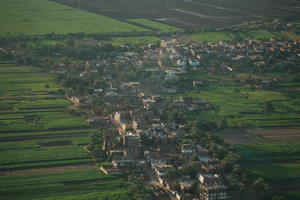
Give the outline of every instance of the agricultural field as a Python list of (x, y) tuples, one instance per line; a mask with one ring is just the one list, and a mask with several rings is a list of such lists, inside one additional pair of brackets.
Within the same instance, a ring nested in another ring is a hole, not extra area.
[(130, 19), (127, 21), (142, 25), (148, 27), (152, 28), (153, 29), (162, 31), (171, 32), (177, 31), (181, 31), (184, 30), (173, 26), (172, 26), (165, 24), (163, 24), (159, 22), (146, 19), (141, 18), (139, 19)]
[[(262, 1), (256, 0), (252, 1), (226, 0), (222, 1), (218, 0), (162, 0), (164, 1), (156, 0), (151, 1), (145, 0), (134, 0), (124, 1), (118, 0), (114, 1), (96, 0), (86, 0), (81, 2), (81, 8), (85, 10), (113, 18), (123, 20), (144, 18), (150, 20), (159, 20), (163, 23), (183, 28), (219, 27), (241, 24), (246, 22), (253, 21), (270, 17), (276, 17), (292, 15), (299, 16), (300, 12), (299, 8), (300, 3), (292, 0), (282, 1), (271, 0), (269, 1)], [(77, 1), (71, 0), (53, 0), (53, 1), (68, 5), (76, 8), (79, 6)]]
[(224, 41), (228, 41), (233, 40), (234, 36), (233, 34), (225, 32), (201, 32), (203, 33), (198, 33), (191, 35), (191, 38), (195, 40), (195, 41), (204, 42), (213, 42)]
[(124, 32), (130, 32), (134, 31), (139, 32), (147, 31), (146, 29), (126, 23), (97, 14), (91, 13), (64, 5), (59, 4), (46, 0), (31, 0), (27, 1), (17, 0), (1, 0), (0, 15), (0, 35), (12, 34), (37, 35), (45, 34), (54, 32), (59, 34), (74, 33), (78, 33), (82, 32), (90, 34), (101, 33)]
[(283, 31), (282, 34), (293, 40), (300, 40), (300, 35), (293, 32), (289, 32)]
[(45, 199), (49, 200), (56, 199), (90, 199), (101, 200), (106, 197), (117, 200), (122, 199), (129, 199), (128, 194), (128, 185), (123, 176), (108, 176), (103, 174), (96, 166), (92, 164), (89, 154), (84, 148), (90, 143), (90, 135), (98, 130), (91, 129), (83, 119), (69, 108), (70, 104), (59, 91), (61, 88), (56, 84), (52, 78), (36, 68), (24, 66), (17, 66), (13, 64), (0, 63), (0, 159), (0, 199), (7, 200), (28, 199)]
[(278, 39), (282, 39), (289, 38), (285, 35), (280, 33), (272, 32), (271, 32), (267, 30), (261, 29), (257, 29), (259, 30), (252, 30), (242, 34), (243, 37), (248, 40), (269, 40), (271, 38)]
[(272, 186), (274, 194), (279, 194), (283, 195), (286, 199), (293, 200), (299, 199), (300, 181), (300, 142), (293, 142), (288, 142), (267, 143), (259, 144), (241, 144), (237, 146), (238, 151), (241, 153), (245, 160), (245, 168), (251, 175), (253, 179), (259, 177), (263, 178)]
[[(261, 127), (296, 126), (300, 124), (300, 104), (299, 99), (300, 93), (297, 91), (294, 92), (295, 96), (293, 98), (289, 97), (285, 91), (286, 89), (290, 90), (300, 88), (298, 83), (291, 87), (286, 87), (283, 85), (278, 84), (275, 90), (259, 88), (253, 88), (248, 85), (234, 82), (237, 77), (243, 82), (243, 78), (247, 78), (247, 75), (237, 73), (231, 77), (225, 74), (215, 75), (207, 75), (199, 73), (194, 73), (182, 76), (189, 80), (194, 81), (201, 81), (208, 84), (207, 86), (196, 87), (190, 86), (186, 87), (182, 93), (173, 94), (173, 96), (187, 95), (197, 99), (204, 99), (214, 106), (214, 110), (202, 112), (189, 113), (188, 115), (189, 119), (209, 120), (218, 122), (226, 118), (227, 126), (232, 128), (245, 127)], [(272, 101), (275, 108), (276, 112), (269, 116), (266, 115), (263, 108), (266, 101)], [(281, 75), (266, 75), (266, 78), (276, 77)], [(293, 83), (284, 83), (290, 85)]]
[(133, 45), (140, 45), (155, 44), (160, 42), (161, 41), (158, 37), (154, 37), (153, 36), (149, 37), (115, 37), (111, 39), (111, 43), (115, 46), (126, 45), (126, 44)]
[(96, 169), (81, 169), (77, 170), (73, 170), (56, 172), (36, 173), (18, 175), (8, 176), (0, 176), (0, 183), (1, 187), (0, 192), (1, 196), (0, 197), (1, 200), (13, 200), (22, 199), (27, 200), (31, 199), (40, 200), (53, 200), (57, 199), (72, 200), (84, 200), (91, 199), (100, 200), (107, 198), (114, 200), (130, 199), (128, 196), (127, 185), (122, 177), (113, 176), (109, 176), (102, 174)]

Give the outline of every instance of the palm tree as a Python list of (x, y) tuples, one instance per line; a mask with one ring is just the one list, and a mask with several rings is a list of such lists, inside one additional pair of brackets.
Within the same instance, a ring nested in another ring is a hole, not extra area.
[(47, 84), (45, 85), (44, 86), (46, 94), (48, 94), (48, 89), (51, 87)]
[(28, 95), (31, 95), (32, 93), (32, 89), (30, 88), (28, 88)]

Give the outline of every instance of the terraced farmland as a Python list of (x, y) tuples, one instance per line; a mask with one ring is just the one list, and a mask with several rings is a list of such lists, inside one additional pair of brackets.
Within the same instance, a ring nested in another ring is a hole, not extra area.
[[(0, 160), (0, 199), (6, 200), (29, 199), (102, 199), (105, 197), (112, 199), (129, 199), (127, 189), (128, 186), (123, 177), (113, 176), (107, 176), (103, 174), (91, 163), (89, 155), (83, 148), (90, 143), (90, 134), (96, 131), (88, 126), (84, 119), (70, 112), (69, 108), (70, 104), (62, 95), (56, 92), (61, 88), (53, 82), (52, 78), (35, 68), (1, 63), (0, 68)], [(46, 84), (50, 86), (46, 91), (45, 86)]]

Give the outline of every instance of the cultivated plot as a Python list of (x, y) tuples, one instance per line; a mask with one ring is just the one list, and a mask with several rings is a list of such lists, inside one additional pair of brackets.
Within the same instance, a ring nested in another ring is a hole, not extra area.
[(101, 33), (124, 32), (138, 31), (137, 32), (147, 31), (146, 29), (129, 24), (97, 14), (86, 12), (86, 11), (59, 4), (46, 0), (30, 0), (26, 1), (18, 0), (1, 0), (0, 15), (0, 35), (12, 34), (37, 35), (52, 33), (64, 34), (67, 33)]
[(84, 119), (69, 111), (70, 103), (60, 94), (56, 92), (61, 88), (54, 83), (53, 79), (36, 68), (23, 66), (16, 66), (13, 64), (0, 64), (0, 172), (0, 199), (6, 200), (31, 199), (90, 199), (101, 200), (105, 197), (112, 199), (128, 199), (127, 183), (123, 177), (115, 176), (108, 176), (101, 173), (91, 161), (88, 153), (85, 148), (90, 142), (90, 135), (96, 131), (88, 126)]
[(76, 7), (81, 7), (81, 8), (95, 13), (99, 13), (110, 17), (122, 20), (144, 18), (152, 20), (158, 20), (163, 23), (174, 25), (174, 26), (187, 28), (196, 27), (215, 26), (220, 27), (239, 24), (267, 17), (271, 17), (293, 15), (299, 15), (299, 3), (292, 0), (284, 1), (269, 0), (269, 1), (254, 1), (222, 0), (216, 0), (212, 1), (208, 0), (154, 0), (150, 1), (146, 0), (134, 0), (124, 1), (118, 0), (114, 1), (98, 0), (86, 0), (78, 4), (78, 1), (70, 0), (54, 0), (54, 1)]

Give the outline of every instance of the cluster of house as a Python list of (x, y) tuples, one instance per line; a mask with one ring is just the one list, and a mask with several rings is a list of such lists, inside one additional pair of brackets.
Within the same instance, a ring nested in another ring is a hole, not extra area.
[[(180, 151), (175, 154), (181, 158), (170, 164), (170, 155), (167, 155), (166, 152), (162, 153), (148, 151), (144, 151), (144, 158), (147, 164), (147, 165), (151, 167), (152, 173), (165, 190), (168, 191), (171, 196), (175, 197), (179, 200), (199, 199), (202, 200), (218, 200), (229, 199), (228, 191), (228, 187), (226, 186), (218, 169), (218, 160), (213, 159), (209, 157), (207, 149), (203, 148), (199, 145), (189, 144), (181, 144)], [(193, 162), (198, 166), (200, 171), (197, 175), (196, 179), (186, 175), (178, 178), (178, 182), (179, 188), (174, 186), (174, 181), (168, 178), (167, 174), (169, 170), (175, 169), (180, 171), (185, 163), (190, 162), (195, 157), (199, 160)], [(199, 195), (195, 195), (192, 191), (194, 186), (198, 187)]]
[[(191, 143), (179, 145), (177, 138), (184, 135), (184, 131), (175, 123), (160, 123), (160, 119), (156, 116), (154, 112), (143, 108), (133, 111), (120, 111), (116, 112), (111, 115), (111, 120), (117, 128), (109, 134), (103, 135), (103, 151), (112, 158), (112, 165), (100, 167), (102, 171), (108, 174), (123, 173), (127, 173), (146, 174), (148, 170), (167, 192), (174, 196), (179, 200), (184, 199), (218, 200), (224, 199), (228, 199), (227, 187), (224, 183), (218, 169), (218, 160), (213, 159), (208, 155), (208, 150), (198, 145)], [(179, 188), (175, 189), (174, 184), (170, 181), (166, 175), (167, 171), (171, 169), (181, 170), (182, 166), (189, 162), (195, 162), (199, 168), (200, 173), (197, 176), (197, 181), (188, 176), (183, 176), (178, 180)], [(195, 183), (199, 188), (200, 196), (192, 194), (191, 189)], [(151, 140), (151, 144), (142, 144), (142, 137), (146, 137)]]
[[(178, 145), (178, 139), (183, 137), (186, 132), (183, 125), (169, 120), (162, 120), (158, 114), (160, 110), (166, 109), (169, 103), (168, 99), (157, 94), (163, 90), (159, 87), (146, 88), (143, 82), (123, 82), (116, 84), (107, 67), (104, 78), (109, 85), (105, 88), (95, 88), (93, 94), (83, 97), (70, 96), (69, 98), (76, 106), (89, 108), (94, 116), (87, 121), (92, 125), (99, 125), (116, 129), (112, 131), (105, 133), (103, 137), (103, 150), (112, 160), (111, 165), (101, 167), (102, 171), (108, 174), (121, 173), (129, 173), (146, 174), (149, 170), (165, 190), (178, 199), (220, 200), (228, 198), (228, 188), (224, 182), (219, 167), (219, 161), (210, 157), (207, 150), (199, 145), (191, 143)], [(228, 42), (193, 44), (188, 45), (182, 44), (173, 38), (172, 40), (162, 41), (160, 45), (150, 45), (142, 48), (142, 53), (128, 52), (122, 52), (110, 59), (101, 61), (101, 66), (122, 66), (122, 71), (130, 68), (143, 69), (158, 77), (163, 73), (170, 79), (178, 74), (186, 73), (188, 68), (198, 69), (203, 68), (201, 60), (210, 56), (228, 58), (234, 62), (250, 60), (257, 66), (265, 65), (265, 55), (279, 56), (283, 54), (289, 59), (298, 59), (300, 55), (299, 49), (300, 45), (297, 41), (288, 41), (282, 42), (274, 40), (259, 42), (252, 40), (240, 42)], [(214, 109), (205, 99), (194, 99), (189, 97), (172, 98), (172, 104), (185, 111), (208, 110)], [(179, 188), (174, 186), (167, 176), (167, 172), (172, 169), (180, 171), (185, 164), (193, 162), (199, 167), (197, 177), (183, 176), (178, 179)], [(95, 114), (95, 108), (91, 105), (94, 99), (103, 99), (104, 106), (109, 112), (104, 116)], [(89, 67), (78, 75), (83, 78), (98, 74), (97, 63), (86, 63), (87, 67), (92, 65), (96, 67)], [(220, 68), (230, 72), (236, 70), (231, 65), (223, 63)], [(196, 184), (201, 194), (196, 196), (191, 190)], [(193, 81), (193, 86), (199, 86), (205, 84), (201, 81)], [(167, 88), (168, 92), (176, 91), (176, 88)], [(262, 85), (269, 85), (265, 81)], [(151, 140), (149, 144), (144, 140)], [(159, 65), (159, 67), (146, 67)]]
[[(175, 39), (167, 40), (168, 41), (162, 40), (160, 47), (144, 49), (144, 53), (149, 56), (147, 62), (156, 63), (161, 67), (163, 67), (166, 73), (186, 73), (185, 68), (189, 66), (196, 68), (206, 68), (201, 64), (201, 60), (208, 58), (212, 58), (216, 59), (221, 58), (225, 61), (229, 61), (229, 64), (224, 63), (219, 66), (222, 70), (230, 72), (234, 70), (234, 67), (230, 66), (231, 64), (248, 61), (252, 62), (254, 65), (259, 66), (267, 65), (266, 57), (278, 58), (280, 59), (285, 58), (285, 60), (291, 61), (300, 58), (300, 45), (299, 41), (293, 41), (289, 40), (283, 41), (272, 38), (272, 39), (266, 41), (248, 40), (244, 40), (240, 42), (228, 42), (220, 41), (217, 43), (206, 42), (202, 43), (194, 43), (187, 45), (180, 42)], [(178, 66), (177, 70), (174, 66)]]

